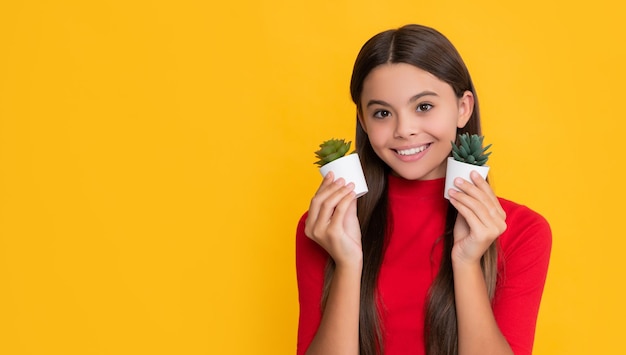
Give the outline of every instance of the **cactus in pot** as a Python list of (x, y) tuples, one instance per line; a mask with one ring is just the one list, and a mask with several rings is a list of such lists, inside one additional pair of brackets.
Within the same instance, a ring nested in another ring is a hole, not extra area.
[(351, 182), (355, 184), (354, 192), (358, 198), (368, 192), (368, 189), (358, 155), (354, 152), (351, 154), (346, 155), (350, 148), (351, 142), (346, 142), (345, 139), (331, 139), (325, 141), (319, 145), (319, 150), (315, 151), (315, 155), (317, 160), (314, 164), (319, 166), (320, 173), (324, 176), (331, 171), (333, 172), (335, 179), (342, 178), (348, 183)]
[(472, 181), (470, 177), (471, 171), (477, 171), (485, 180), (490, 167), (485, 165), (491, 153), (486, 151), (491, 147), (491, 143), (483, 148), (483, 143), (484, 137), (476, 134), (463, 133), (458, 135), (458, 145), (452, 142), (452, 156), (448, 158), (444, 192), (444, 197), (449, 199), (448, 190), (453, 189), (459, 190), (454, 185), (454, 179), (460, 177), (470, 182)]
[(491, 152), (487, 153), (486, 152), (491, 146), (491, 144), (483, 148), (483, 144), (484, 136), (480, 136), (476, 134), (465, 133), (458, 135), (459, 143), (457, 146), (454, 142), (451, 142), (452, 146), (452, 155), (457, 161), (480, 166), (485, 165)]
[(315, 152), (316, 158), (319, 160), (313, 163), (321, 167), (333, 161), (342, 157), (347, 153), (350, 148), (351, 142), (346, 142), (345, 139), (331, 139), (325, 141), (319, 145), (320, 149)]

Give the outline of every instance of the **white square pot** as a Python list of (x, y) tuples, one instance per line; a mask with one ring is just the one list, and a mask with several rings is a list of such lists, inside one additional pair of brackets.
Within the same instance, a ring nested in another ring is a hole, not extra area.
[(458, 191), (460, 190), (454, 186), (454, 178), (460, 177), (472, 183), (470, 176), (471, 171), (475, 171), (479, 173), (485, 180), (489, 170), (489, 166), (479, 166), (462, 162), (456, 161), (453, 157), (449, 157), (447, 161), (447, 168), (445, 181), (444, 198), (449, 199), (448, 193), (449, 189), (454, 189)]
[(366, 194), (368, 190), (361, 164), (357, 153), (353, 153), (333, 161), (325, 165), (320, 168), (320, 172), (324, 177), (330, 171), (332, 171), (334, 175), (334, 179), (343, 178), (347, 183), (351, 182), (355, 184), (355, 191), (357, 198)]

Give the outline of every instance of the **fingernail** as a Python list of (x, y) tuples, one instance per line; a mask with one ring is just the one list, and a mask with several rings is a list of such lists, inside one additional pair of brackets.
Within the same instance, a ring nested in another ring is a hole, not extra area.
[(340, 185), (345, 185), (345, 182), (343, 178), (341, 178), (337, 179), (334, 183)]
[(456, 186), (461, 186), (464, 182), (465, 181), (461, 178), (456, 178), (454, 182)]

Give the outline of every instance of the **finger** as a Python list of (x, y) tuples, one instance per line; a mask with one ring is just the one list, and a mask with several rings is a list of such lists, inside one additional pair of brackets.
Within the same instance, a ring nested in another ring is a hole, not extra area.
[[(470, 225), (473, 229), (480, 228), (496, 229), (502, 222), (503, 218), (500, 212), (501, 207), (497, 201), (495, 202), (483, 191), (469, 182), (462, 179), (458, 179), (454, 182), (462, 192), (452, 192), (451, 196), (459, 206), (458, 213), (463, 213)], [(487, 183), (487, 188), (489, 188)]]
[(320, 208), (322, 203), (328, 196), (341, 187), (342, 183), (341, 181), (336, 181), (337, 185), (333, 183), (334, 178), (334, 174), (330, 171), (324, 178), (318, 189), (315, 194), (312, 198), (309, 207), (307, 219), (305, 222), (305, 234), (310, 236), (311, 232), (311, 227), (314, 226), (318, 218)]
[(479, 174), (474, 171), (471, 174), (472, 183), (460, 178), (455, 179), (455, 186), (468, 195), (484, 204), (488, 212), (496, 211), (501, 217), (505, 214), (498, 200), (490, 186)]
[(329, 171), (324, 177), (321, 184), (320, 185), (317, 190), (316, 193), (317, 194), (326, 187), (331, 184), (334, 180), (334, 173), (331, 171)]
[[(329, 172), (323, 179), (322, 182), (318, 188), (312, 199), (311, 204), (315, 204), (320, 201), (324, 200), (330, 193), (338, 188), (338, 184), (340, 186), (344, 184), (338, 181), (339, 179), (335, 180), (333, 172)], [(333, 184), (335, 181), (337, 185)]]
[(345, 187), (350, 189), (347, 194), (343, 196), (336, 206), (330, 221), (329, 229), (343, 229), (343, 224), (347, 214), (351, 212), (354, 213), (355, 211), (351, 208), (356, 198), (356, 194), (354, 191), (354, 184), (350, 183)]
[(354, 189), (354, 184), (343, 185), (343, 180), (339, 179), (332, 185), (336, 185), (336, 189), (333, 189), (331, 193), (322, 201), (319, 210), (319, 215), (318, 219), (325, 221), (329, 221), (335, 210), (342, 199)]
[(462, 191), (457, 191), (451, 188), (450, 195), (450, 201), (452, 205), (456, 208), (458, 212), (465, 220), (470, 229), (476, 231), (484, 229), (485, 225), (481, 219), (479, 218), (476, 210), (480, 208), (476, 205), (480, 205), (476, 200)]
[[(482, 192), (481, 188), (474, 182), (472, 177), (470, 177), (470, 181), (464, 179), (459, 177), (454, 180), (454, 184), (458, 189), (471, 196), (477, 199), (480, 199)], [(484, 180), (482, 181), (487, 183)]]
[(463, 201), (467, 204), (470, 204), (471, 200), (475, 200), (487, 205), (491, 204), (492, 202), (486, 194), (479, 188), (473, 183), (461, 178), (457, 178), (454, 180), (454, 184), (463, 194), (455, 194), (455, 199)]
[(332, 185), (337, 185), (338, 189), (336, 189), (326, 198), (322, 201), (319, 207), (319, 211), (313, 229), (313, 233), (319, 235), (323, 234), (331, 220), (340, 201), (354, 189), (354, 185), (353, 183), (343, 186), (339, 185), (343, 183), (343, 179), (339, 179)]
[(466, 220), (474, 235), (483, 237), (492, 238), (499, 236), (506, 228), (506, 223), (503, 217), (495, 206), (490, 205), (486, 205), (480, 201), (462, 192), (453, 192), (451, 195), (451, 202), (457, 210)]
[(479, 174), (475, 171), (471, 171), (470, 177), (475, 186), (480, 190), (484, 192), (493, 204), (498, 210), (502, 216), (505, 216), (505, 213), (501, 206), (497, 197), (495, 193), (487, 181)]

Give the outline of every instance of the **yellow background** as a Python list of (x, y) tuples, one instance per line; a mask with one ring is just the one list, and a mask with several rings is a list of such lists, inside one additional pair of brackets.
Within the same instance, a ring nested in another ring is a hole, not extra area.
[(353, 61), (362, 43), (376, 32), (411, 22), (434, 26), (448, 36), (464, 56), (478, 90), (487, 138), (493, 145), (491, 180), (498, 194), (527, 205), (546, 216), (553, 228), (554, 248), (536, 335), (535, 354), (617, 354), (623, 347), (625, 250), (623, 164), (626, 117), (624, 105), (626, 74), (624, 11), (618, 1), (571, 2), (567, 1), (380, 1), (342, 0), (303, 2), (282, 0), (260, 1), (3, 1), (0, 5), (0, 354), (294, 354), (298, 313), (294, 260), (294, 230), (320, 179), (312, 153), (323, 139), (334, 137), (354, 138), (354, 110), (347, 87)]

